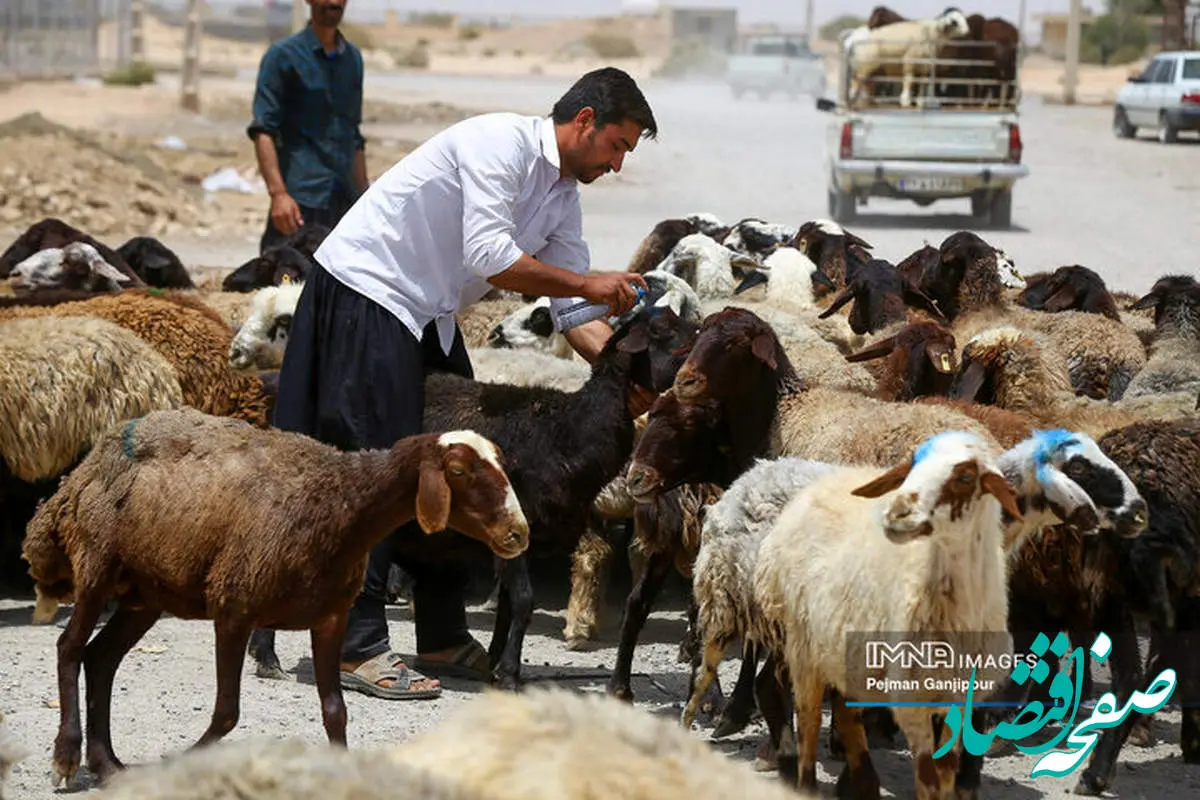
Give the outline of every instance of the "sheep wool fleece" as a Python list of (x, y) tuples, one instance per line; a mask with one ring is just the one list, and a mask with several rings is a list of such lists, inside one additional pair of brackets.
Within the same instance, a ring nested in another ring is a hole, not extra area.
[[(401, 321), (372, 300), (349, 288), (315, 264), (297, 303), (279, 376), (274, 427), (305, 434), (343, 450), (390, 448), (398, 439), (422, 432), (425, 375), (432, 371), (447, 371), (470, 378), (474, 376), (460, 330), (456, 332), (450, 355), (443, 354), (432, 322), (418, 342)], [(390, 565), (394, 561), (413, 577), (414, 609), (418, 653), (428, 653), (463, 645), (470, 639), (463, 598), (469, 576), (462, 566), (395, 555), (394, 546), (398, 539), (427, 539), (415, 520), (379, 542), (370, 553), (363, 590), (350, 609), (342, 656), (347, 661), (362, 661), (390, 650), (384, 599)]]

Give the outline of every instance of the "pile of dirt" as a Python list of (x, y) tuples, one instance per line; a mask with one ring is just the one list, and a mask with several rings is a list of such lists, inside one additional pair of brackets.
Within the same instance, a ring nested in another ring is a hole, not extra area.
[(217, 224), (217, 210), (204, 201), (203, 194), (190, 188), (137, 152), (124, 152), (108, 149), (89, 136), (51, 122), (33, 112), (0, 125), (0, 224), (23, 227), (49, 216), (59, 217), (99, 238), (108, 235), (167, 235), (184, 229), (202, 236)]

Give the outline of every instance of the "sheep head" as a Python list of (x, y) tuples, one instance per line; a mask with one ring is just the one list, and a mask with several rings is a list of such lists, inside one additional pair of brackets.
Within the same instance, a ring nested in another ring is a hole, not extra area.
[(650, 503), (662, 494), (684, 483), (701, 483), (710, 482), (725, 486), (735, 477), (734, 471), (726, 469), (726, 459), (709, 457), (714, 453), (721, 455), (729, 451), (722, 429), (722, 406), (718, 401), (682, 402), (672, 388), (660, 395), (646, 416), (626, 478), (627, 490), (637, 503)]
[(889, 540), (898, 544), (950, 530), (938, 522), (957, 522), (970, 512), (977, 513), (983, 508), (983, 495), (991, 495), (1003, 510), (1016, 520), (1023, 518), (1017, 505), (1015, 492), (996, 464), (991, 448), (976, 434), (960, 431), (946, 431), (930, 437), (915, 449), (910, 459), (895, 466), (876, 479), (853, 490), (851, 495), (867, 498), (878, 498), (890, 492), (896, 492), (883, 511), (883, 529)]
[(856, 363), (885, 357), (889, 358), (889, 368), (903, 377), (903, 394), (894, 400), (908, 400), (922, 396), (949, 394), (957, 367), (956, 342), (952, 332), (938, 323), (921, 321), (909, 324), (893, 335), (872, 344), (846, 357), (847, 362)]
[(39, 289), (58, 288), (91, 292), (120, 292), (131, 279), (108, 263), (92, 245), (76, 240), (58, 248), (43, 249), (16, 265), (10, 275), (14, 288), (20, 292), (32, 292)]
[(1109, 531), (1124, 538), (1140, 535), (1148, 525), (1148, 507), (1137, 488), (1122, 469), (1105, 454), (1091, 437), (1083, 433), (1057, 429), (1035, 432), (1031, 438), (1032, 450), (1031, 464), (1036, 482), (1043, 490), (1050, 509), (1059, 519), (1080, 533), (1086, 535)]
[(843, 290), (832, 301), (830, 306), (818, 316), (823, 319), (832, 315), (849, 302), (854, 301), (848, 320), (851, 330), (857, 334), (862, 335), (874, 332), (906, 318), (905, 305), (924, 310), (940, 319), (946, 320), (936, 301), (909, 283), (895, 267), (882, 259), (873, 259), (856, 271)]
[(494, 348), (526, 348), (547, 351), (552, 351), (555, 330), (551, 314), (549, 298), (539, 298), (533, 302), (514, 311), (494, 326), (488, 335), (487, 346)]
[(1134, 302), (1127, 310), (1134, 311), (1154, 309), (1154, 322), (1157, 335), (1184, 336), (1200, 338), (1200, 285), (1189, 275), (1166, 275), (1157, 280), (1149, 293)]
[(1115, 304), (1102, 278), (1092, 270), (1080, 265), (1059, 267), (1044, 283), (1043, 296), (1040, 309), (1052, 313), (1074, 310), (1100, 314), (1120, 322), (1120, 317)]
[(949, 7), (938, 16), (934, 18), (935, 25), (939, 38), (956, 38), (968, 36), (971, 32), (971, 27), (965, 14), (956, 7)]
[(817, 219), (803, 223), (790, 244), (811, 259), (821, 271), (839, 286), (844, 286), (852, 277), (857, 266), (870, 260), (868, 251), (872, 249), (872, 245), (830, 219)]
[(420, 463), (416, 505), (416, 519), (424, 532), (430, 534), (451, 528), (488, 545), (497, 556), (506, 559), (514, 558), (526, 550), (529, 543), (529, 526), (514, 490), (504, 470), (501, 452), (493, 442), (470, 430), (457, 430), (435, 435), (434, 446), (427, 449)]

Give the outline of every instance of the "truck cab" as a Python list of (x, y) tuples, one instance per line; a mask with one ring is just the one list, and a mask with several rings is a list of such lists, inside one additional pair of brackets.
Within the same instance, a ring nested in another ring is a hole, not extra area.
[(806, 94), (817, 98), (826, 90), (826, 70), (823, 56), (810, 49), (806, 37), (792, 34), (770, 33), (766, 34), (750, 34), (740, 37), (735, 50), (727, 59), (726, 80), (734, 97), (739, 98), (748, 93), (755, 93), (765, 100), (775, 93), (782, 93), (793, 99)]
[(902, 58), (878, 59), (873, 72), (861, 85), (851, 79), (855, 57), (861, 47), (865, 60), (864, 35), (847, 36), (840, 52), (836, 100), (820, 98), (816, 107), (831, 114), (827, 137), (829, 216), (838, 221), (850, 221), (870, 197), (909, 199), (922, 207), (944, 199), (968, 198), (973, 215), (999, 229), (1012, 225), (1012, 200), (1015, 183), (1030, 172), (1022, 162), (1023, 150), (1019, 120), (1019, 79), (1004, 82), (990, 76), (988, 43), (953, 40), (957, 58), (943, 57), (944, 48), (917, 68), (915, 102), (906, 107), (900, 105)]

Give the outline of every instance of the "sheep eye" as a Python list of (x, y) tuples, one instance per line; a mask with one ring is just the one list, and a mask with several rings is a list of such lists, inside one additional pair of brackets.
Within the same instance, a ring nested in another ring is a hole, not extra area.
[(957, 478), (958, 481), (963, 484), (969, 484), (974, 482), (975, 478), (974, 474), (966, 473), (961, 473)]
[(465, 470), (460, 466), (456, 465), (452, 465), (447, 468), (448, 474), (453, 477), (460, 477), (465, 474)]

